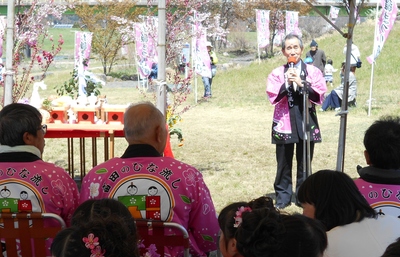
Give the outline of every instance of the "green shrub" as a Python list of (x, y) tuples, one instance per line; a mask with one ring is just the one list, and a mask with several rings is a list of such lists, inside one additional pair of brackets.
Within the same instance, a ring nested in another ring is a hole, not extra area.
[[(68, 80), (64, 82), (64, 84), (57, 86), (54, 87), (56, 90), (57, 95), (62, 96), (67, 95), (71, 97), (73, 99), (77, 98), (79, 90), (79, 85), (78, 81), (77, 70), (75, 69), (70, 73), (72, 77)], [(101, 94), (99, 89), (101, 89), (103, 85), (99, 82), (94, 82), (90, 76), (86, 75), (85, 77), (86, 81), (86, 95), (89, 96), (93, 93), (97, 96)]]

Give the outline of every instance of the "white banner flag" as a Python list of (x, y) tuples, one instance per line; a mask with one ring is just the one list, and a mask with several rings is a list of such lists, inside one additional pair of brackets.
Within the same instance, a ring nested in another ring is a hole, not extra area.
[[(89, 66), (90, 54), (91, 50), (92, 34), (91, 32), (86, 32), (76, 31), (75, 34), (75, 67), (83, 68), (85, 71)], [(85, 60), (85, 65), (82, 66), (82, 65)]]
[(158, 18), (154, 17), (146, 16), (144, 18), (144, 22), (135, 24), (136, 53), (138, 61), (137, 60), (138, 66), (138, 70), (143, 77), (147, 77), (150, 75), (153, 64), (157, 58), (158, 55), (157, 50), (157, 44), (156, 40), (157, 30)]
[(336, 18), (337, 20), (339, 14), (340, 8), (339, 8), (332, 6), (330, 8), (330, 12), (329, 16), (330, 22), (331, 20), (334, 25), (336, 21)]
[(397, 13), (398, 12), (397, 5), (395, 0), (381, 0), (382, 12), (377, 24), (378, 28), (378, 33), (376, 33), (374, 40), (374, 47), (373, 54), (367, 57), (368, 62), (371, 64), (374, 62), (379, 55), (388, 36), (393, 26), (396, 19)]
[(197, 22), (195, 26), (196, 36), (195, 38), (194, 36), (194, 55), (193, 53), (194, 59), (194, 66), (196, 73), (203, 77), (207, 77), (210, 78), (212, 77), (211, 70), (211, 62), (206, 45), (206, 40), (207, 42), (205, 29), (203, 28), (199, 22)]
[(286, 35), (292, 33), (297, 35), (301, 37), (302, 35), (302, 34), (298, 26), (299, 19), (298, 18), (298, 12), (288, 11), (286, 11)]
[(256, 16), (257, 34), (258, 48), (262, 48), (266, 47), (269, 43), (270, 32), (269, 29), (269, 15), (270, 11), (268, 10), (258, 10), (257, 8), (256, 12)]

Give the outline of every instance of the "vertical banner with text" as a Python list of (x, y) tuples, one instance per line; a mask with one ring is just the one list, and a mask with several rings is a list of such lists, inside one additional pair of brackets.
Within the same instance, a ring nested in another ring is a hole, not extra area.
[(378, 29), (374, 39), (374, 43), (373, 54), (367, 57), (367, 61), (371, 64), (374, 62), (379, 55), (388, 36), (393, 26), (396, 19), (397, 13), (398, 12), (397, 5), (395, 0), (382, 0), (381, 3), (382, 7), (382, 11), (381, 15), (378, 20), (376, 25)]
[(258, 48), (265, 48), (269, 43), (270, 32), (269, 29), (269, 17), (270, 11), (268, 10), (261, 10), (257, 9), (256, 12), (256, 16), (257, 34)]
[[(86, 32), (76, 31), (75, 34), (75, 66), (79, 69), (87, 70), (89, 66), (90, 54), (91, 50), (92, 34), (91, 32)], [(83, 65), (84, 60), (85, 61), (85, 65)]]
[(211, 78), (212, 77), (211, 72), (211, 61), (207, 50), (206, 43), (207, 39), (206, 38), (206, 34), (205, 30), (201, 25), (199, 22), (197, 22), (194, 29), (195, 31), (195, 35), (193, 44), (193, 48), (194, 54), (193, 52), (195, 70), (197, 74), (203, 77), (207, 77)]
[(158, 56), (157, 49), (157, 45), (156, 41), (157, 35), (158, 17), (144, 17), (144, 22), (135, 24), (135, 34), (136, 50), (138, 70), (141, 76), (146, 78), (150, 75), (151, 71), (152, 64), (155, 63)]
[[(330, 6), (330, 8), (329, 19), (334, 25), (337, 19), (339, 14), (340, 8), (332, 6)], [(330, 29), (334, 29), (333, 28), (328, 22), (328, 26)]]
[(299, 20), (298, 17), (298, 12), (290, 11), (286, 11), (286, 35), (292, 33), (297, 35), (301, 37), (302, 35), (298, 25)]

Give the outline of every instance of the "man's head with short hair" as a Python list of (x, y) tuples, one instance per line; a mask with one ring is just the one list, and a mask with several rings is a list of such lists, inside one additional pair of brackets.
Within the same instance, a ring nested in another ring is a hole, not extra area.
[(294, 64), (297, 64), (301, 59), (302, 54), (304, 47), (303, 48), (303, 43), (301, 37), (295, 34), (289, 33), (291, 34), (286, 35), (282, 43), (282, 52), (284, 56), (288, 59), (288, 62), (293, 62), (293, 58), (295, 60)]
[(400, 169), (400, 117), (385, 116), (376, 121), (366, 130), (363, 142), (366, 150), (364, 152), (367, 164), (378, 168), (385, 169)]
[(18, 103), (13, 103), (4, 107), (0, 112), (0, 144), (10, 146), (27, 145), (31, 145), (36, 146), (43, 154), (44, 144), (44, 134), (42, 131), (42, 117), (39, 111), (34, 107), (30, 105)]
[(293, 33), (289, 33), (289, 34), (285, 36), (286, 37), (282, 40), (281, 47), (282, 51), (284, 51), (286, 47), (287, 40), (290, 40), (295, 38), (298, 39), (298, 42), (301, 49), (303, 49), (304, 48), (302, 38), (298, 35)]
[(125, 137), (129, 145), (138, 144), (148, 144), (152, 146), (161, 154), (162, 154), (165, 148), (166, 143), (167, 133), (166, 125), (164, 116), (152, 103), (148, 102), (142, 102), (129, 106), (124, 115), (124, 127)]

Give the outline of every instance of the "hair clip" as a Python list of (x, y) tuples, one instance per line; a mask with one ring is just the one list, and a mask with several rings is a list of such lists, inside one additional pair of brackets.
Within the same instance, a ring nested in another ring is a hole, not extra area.
[(249, 207), (247, 207), (241, 206), (238, 210), (237, 212), (236, 210), (236, 216), (234, 217), (235, 221), (234, 226), (235, 228), (239, 227), (242, 222), (242, 214), (245, 212), (250, 212), (253, 210)]
[(83, 237), (82, 239), (85, 244), (85, 246), (86, 248), (91, 250), (91, 254), (90, 257), (104, 257), (105, 250), (102, 250), (99, 244), (99, 238), (94, 236), (93, 232), (88, 235), (88, 237)]
[(90, 257), (104, 257), (105, 251), (106, 250), (102, 250), (100, 246), (96, 246), (92, 251), (91, 249), (91, 253)]

